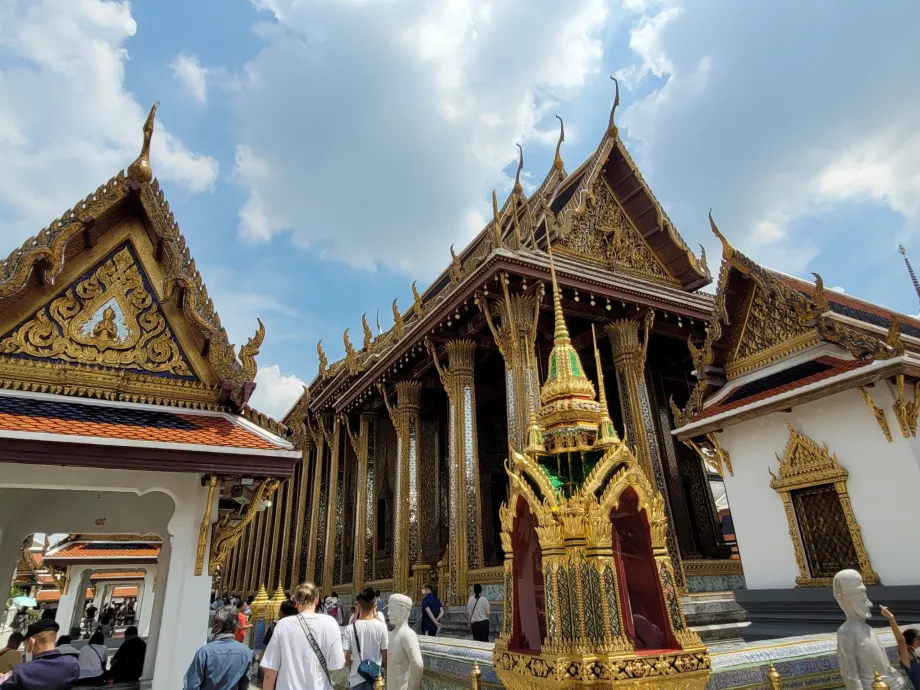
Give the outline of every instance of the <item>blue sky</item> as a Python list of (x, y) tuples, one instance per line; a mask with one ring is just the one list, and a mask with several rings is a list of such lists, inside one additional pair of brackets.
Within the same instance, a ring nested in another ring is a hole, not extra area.
[(613, 96), (608, 74), (621, 76), (620, 129), (636, 161), (687, 242), (705, 244), (714, 272), (719, 254), (705, 216), (711, 206), (724, 234), (760, 263), (798, 275), (821, 273), (827, 285), (912, 314), (919, 306), (895, 247), (902, 241), (920, 266), (920, 45), (915, 39), (920, 7), (909, 0), (869, 3), (848, 0), (768, 3), (671, 0), (223, 0), (119, 2), (108, 0), (0, 0), (0, 241), (6, 253), (129, 163), (137, 153), (142, 120), (152, 101), (161, 100), (152, 161), (233, 342), (241, 343), (254, 331), (257, 315), (267, 328), (254, 404), (279, 417), (316, 370), (315, 342), (322, 337), (329, 357), (340, 357), (345, 327), (360, 341), (360, 314), (379, 311), (385, 329), (393, 297), (408, 307), (412, 279), (423, 285), (448, 263), (450, 245), (463, 246), (488, 218), (490, 189), (508, 194), (518, 141), (525, 149), (525, 185), (540, 182), (551, 164), (557, 133), (556, 111), (566, 119), (565, 161), (571, 171), (593, 150), (602, 135)]

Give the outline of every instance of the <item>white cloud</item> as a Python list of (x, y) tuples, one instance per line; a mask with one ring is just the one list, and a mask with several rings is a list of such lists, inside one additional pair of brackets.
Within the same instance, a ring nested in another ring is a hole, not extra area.
[(277, 420), (281, 420), (303, 392), (305, 382), (294, 375), (282, 375), (279, 365), (275, 364), (267, 367), (260, 367), (255, 378), (256, 388), (249, 402), (251, 406)]
[(193, 100), (202, 105), (207, 102), (208, 77), (209, 70), (201, 65), (197, 56), (189, 56), (179, 53), (169, 65), (183, 92)]
[[(239, 123), (236, 179), (249, 195), (240, 212), (240, 235), (255, 242), (289, 230), (297, 246), (308, 246), (322, 256), (364, 269), (383, 265), (400, 270), (432, 272), (446, 264), (448, 245), (463, 246), (480, 227), (472, 229), (471, 219), (490, 216), (488, 197), (491, 187), (503, 189), (507, 182), (501, 170), (516, 158), (515, 142), (549, 148), (556, 140), (539, 129), (544, 117), (556, 133), (552, 112), (560, 104), (574, 100), (601, 66), (603, 50), (599, 35), (608, 20), (610, 0), (579, 0), (570, 4), (541, 0), (499, 3), (483, 0), (430, 3), (419, 0), (390, 3), (353, 2), (309, 4), (288, 0), (265, 0), (254, 4), (273, 13), (278, 30), (259, 29), (268, 46), (249, 61), (233, 92), (234, 120)], [(549, 166), (532, 172), (541, 181)]]
[[(0, 4), (0, 105), (0, 215), (4, 245), (9, 246), (31, 235), (135, 159), (142, 141), (141, 129), (150, 104), (140, 105), (125, 88), (126, 41), (137, 31), (128, 3), (105, 0), (21, 0)], [(195, 193), (212, 188), (219, 169), (216, 160), (189, 150), (163, 126), (169, 119), (168, 108), (162, 108), (152, 149), (153, 170), (161, 180)]]

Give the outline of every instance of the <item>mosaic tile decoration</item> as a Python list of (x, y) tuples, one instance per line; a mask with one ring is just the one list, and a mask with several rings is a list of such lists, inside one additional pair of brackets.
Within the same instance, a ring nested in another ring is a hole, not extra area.
[(737, 574), (735, 575), (693, 576), (687, 577), (687, 584), (689, 592), (693, 593), (710, 592), (721, 592), (732, 590), (745, 589), (746, 585), (745, 580), (743, 575)]
[[(709, 645), (713, 672), (706, 690), (728, 690), (740, 688), (768, 688), (767, 675), (771, 662), (781, 675), (783, 690), (812, 690), (841, 686), (836, 653), (836, 633), (783, 638), (757, 643), (739, 642)], [(451, 690), (470, 687), (469, 679), (473, 661), (478, 662), (484, 683), (500, 684), (492, 666), (492, 643), (481, 643), (466, 639), (446, 638), (420, 638), (420, 645), (425, 664), (425, 678), (422, 685), (423, 690)], [(895, 668), (897, 668), (897, 651), (892, 633), (877, 628), (877, 634)]]

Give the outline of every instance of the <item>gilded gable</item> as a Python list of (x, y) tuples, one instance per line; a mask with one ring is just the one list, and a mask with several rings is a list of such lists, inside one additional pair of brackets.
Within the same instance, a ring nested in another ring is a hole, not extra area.
[(731, 377), (757, 368), (808, 346), (816, 342), (816, 333), (814, 327), (802, 321), (795, 311), (781, 308), (775, 296), (769, 293), (759, 286), (754, 285), (746, 314), (743, 319), (740, 331), (734, 338), (735, 346), (726, 364), (726, 373)]
[(611, 189), (603, 178), (598, 178), (593, 184), (592, 193), (587, 200), (584, 211), (574, 216), (563, 232), (557, 248), (580, 257), (600, 263), (612, 269), (622, 271), (658, 282), (678, 284), (676, 280), (669, 275), (645, 240), (633, 225), (617, 201)]
[(39, 360), (128, 370), (140, 374), (194, 381), (198, 380), (159, 304), (157, 298), (130, 242), (125, 241), (46, 304), (0, 337), (0, 355), (13, 359)]

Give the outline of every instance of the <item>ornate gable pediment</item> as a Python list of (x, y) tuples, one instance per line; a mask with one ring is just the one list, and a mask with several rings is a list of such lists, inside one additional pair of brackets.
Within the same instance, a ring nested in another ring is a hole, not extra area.
[(739, 320), (741, 325), (733, 335), (730, 353), (725, 366), (727, 376), (731, 378), (765, 365), (781, 357), (787, 356), (817, 342), (817, 333), (814, 326), (804, 321), (796, 312), (782, 308), (775, 294), (752, 282), (746, 311)]
[(593, 183), (591, 193), (587, 199), (584, 210), (572, 216), (563, 229), (554, 248), (566, 253), (601, 264), (614, 270), (621, 271), (657, 282), (679, 287), (679, 282), (670, 275), (619, 204), (605, 179), (600, 175)]
[(124, 370), (135, 373), (197, 382), (199, 379), (165, 314), (148, 277), (131, 242), (126, 240), (26, 318), (0, 336), (0, 354), (13, 360), (20, 359)]

